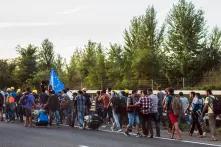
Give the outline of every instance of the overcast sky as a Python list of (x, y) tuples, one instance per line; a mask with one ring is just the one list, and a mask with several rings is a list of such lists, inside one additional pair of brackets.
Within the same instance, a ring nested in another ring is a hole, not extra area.
[[(177, 0), (0, 0), (0, 58), (11, 58), (17, 56), (15, 48), (18, 44), (24, 46), (30, 43), (38, 45), (46, 38), (49, 38), (54, 44), (56, 53), (58, 53), (69, 60), (75, 48), (79, 47), (83, 47), (85, 43), (89, 40), (100, 42), (106, 46), (111, 42), (122, 43), (123, 41), (123, 30), (128, 27), (130, 21), (134, 16), (143, 15), (148, 5), (154, 5), (158, 13), (157, 18), (162, 24), (169, 10)], [(221, 28), (220, 8), (221, 4), (221, 0), (192, 0), (195, 5), (205, 11), (205, 16), (209, 26), (212, 27), (216, 25)]]

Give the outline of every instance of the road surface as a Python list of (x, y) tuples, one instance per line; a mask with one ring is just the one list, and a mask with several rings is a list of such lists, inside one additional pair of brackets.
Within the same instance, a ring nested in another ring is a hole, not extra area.
[(53, 128), (26, 128), (21, 125), (23, 124), (0, 123), (0, 147), (205, 147), (211, 145), (205, 144), (201, 144), (184, 142), (171, 140), (159, 139), (140, 138), (132, 137), (127, 137), (122, 134), (99, 131), (84, 130), (80, 130), (76, 128), (63, 127), (61, 128), (51, 127)]

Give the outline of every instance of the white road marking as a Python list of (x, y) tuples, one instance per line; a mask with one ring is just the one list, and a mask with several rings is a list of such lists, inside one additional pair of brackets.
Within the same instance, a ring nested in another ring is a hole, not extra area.
[(78, 147), (88, 147), (90, 146), (82, 145), (78, 145)]
[[(204, 145), (216, 147), (221, 147), (221, 145), (215, 144), (206, 143), (200, 142), (190, 141), (184, 140), (180, 140), (180, 142), (187, 143), (195, 144)], [(123, 134), (123, 132), (119, 132), (107, 130), (98, 130), (101, 131), (111, 133)], [(174, 139), (169, 138), (157, 137), (154, 138), (165, 140), (174, 141), (179, 141)], [(137, 135), (134, 133), (130, 133), (130, 135), (135, 136)]]

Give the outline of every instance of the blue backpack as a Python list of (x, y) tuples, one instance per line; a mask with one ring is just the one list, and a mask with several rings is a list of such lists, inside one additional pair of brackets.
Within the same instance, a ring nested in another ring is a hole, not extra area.
[(39, 124), (44, 124), (48, 123), (49, 119), (48, 121), (48, 117), (46, 113), (44, 112), (39, 112), (38, 118), (37, 121)]

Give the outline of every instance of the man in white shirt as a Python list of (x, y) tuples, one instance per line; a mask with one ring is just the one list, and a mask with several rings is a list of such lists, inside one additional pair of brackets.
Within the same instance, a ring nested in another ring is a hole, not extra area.
[(159, 100), (156, 94), (155, 96), (153, 93), (153, 90), (152, 89), (148, 89), (148, 97), (151, 99), (152, 105), (151, 113), (152, 121), (154, 121), (156, 129), (156, 137), (160, 137), (160, 120), (158, 110), (158, 104)]
[(183, 112), (181, 116), (185, 116), (183, 118), (185, 119), (182, 119), (185, 123), (190, 124), (190, 120), (189, 117), (190, 119), (190, 114), (187, 113), (187, 111), (190, 105), (189, 99), (188, 98), (184, 96), (183, 92), (181, 92), (179, 93), (180, 99), (182, 104)]

